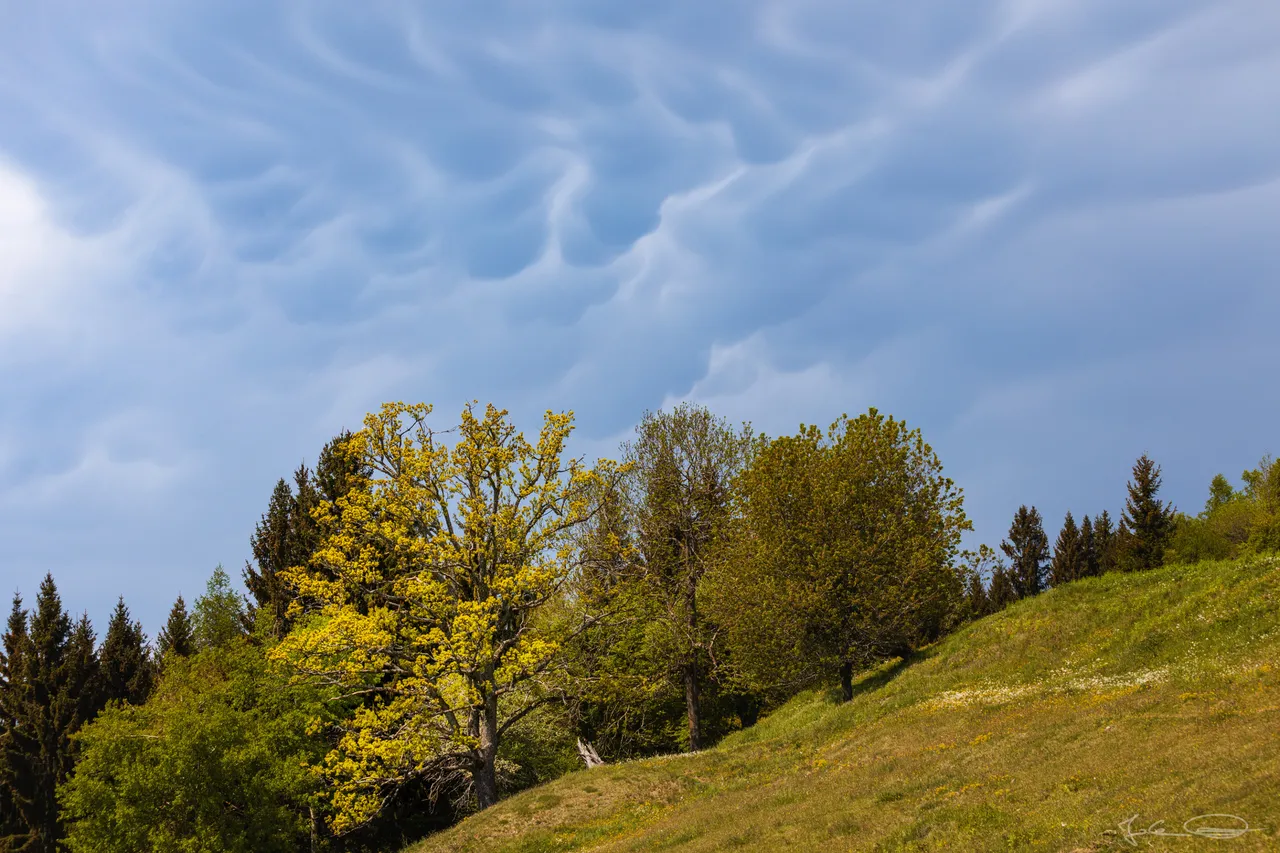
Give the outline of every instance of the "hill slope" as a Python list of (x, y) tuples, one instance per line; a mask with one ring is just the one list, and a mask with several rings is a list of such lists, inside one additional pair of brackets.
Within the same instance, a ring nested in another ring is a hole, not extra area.
[(865, 676), (852, 703), (839, 707), (819, 693), (803, 694), (757, 725), (700, 754), (638, 761), (575, 773), (516, 796), (410, 849), (414, 853), (434, 851), (825, 850), (1060, 850), (1131, 849), (1118, 824), (1133, 814), (1135, 832), (1163, 818), (1166, 831), (1180, 831), (1184, 821), (1200, 814), (1227, 813), (1245, 819), (1255, 830), (1233, 839), (1133, 836), (1145, 849), (1242, 851), (1280, 850), (1280, 558), (1264, 558), (1096, 578), (1068, 585), (979, 621), (913, 658)]

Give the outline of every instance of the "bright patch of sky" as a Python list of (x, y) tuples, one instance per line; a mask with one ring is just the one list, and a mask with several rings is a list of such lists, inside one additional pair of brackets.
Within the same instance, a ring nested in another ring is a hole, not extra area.
[(1216, 471), (1234, 475), (1280, 445), (1280, 334), (1280, 4), (1258, 0), (1061, 0), (885, 2), (287, 2), (42, 2), (9, 7), (0, 44), (0, 579), (32, 602), (40, 576), (52, 570), (71, 609), (87, 609), (100, 627), (119, 593), (154, 633), (179, 591), (191, 600), (217, 562), (238, 573), (273, 484), (384, 399), (429, 400), (447, 417), (472, 398), (507, 406), (530, 431), (547, 408), (576, 410), (580, 452), (610, 455), (644, 412), (688, 398), (774, 434), (875, 406), (919, 425), (967, 496), (977, 542), (998, 543), (1019, 503), (1039, 505), (1053, 534), (1064, 511), (1119, 514), (1130, 463), (1145, 450), (1164, 466), (1167, 496), (1196, 512)]

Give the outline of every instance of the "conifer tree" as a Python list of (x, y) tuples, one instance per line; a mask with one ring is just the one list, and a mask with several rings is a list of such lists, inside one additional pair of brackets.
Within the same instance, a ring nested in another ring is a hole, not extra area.
[(82, 615), (73, 628), (68, 649), (68, 694), (76, 699), (76, 720), (72, 725), (75, 730), (91, 721), (101, 709), (103, 704), (101, 675), (96, 647), (96, 635), (86, 613)]
[(1010, 560), (1008, 572), (1015, 596), (1019, 599), (1039, 594), (1045, 589), (1046, 569), (1049, 558), (1049, 547), (1047, 537), (1044, 531), (1040, 514), (1036, 508), (1023, 505), (1017, 511), (1009, 532), (1009, 538), (1001, 544), (1001, 549)]
[(987, 595), (990, 611), (994, 613), (1004, 609), (1019, 598), (1018, 597), (1008, 569), (1002, 564), (997, 564), (993, 572)]
[(1101, 573), (1093, 522), (1087, 514), (1083, 519), (1080, 526), (1081, 569), (1083, 577), (1093, 577)]
[(969, 574), (966, 585), (966, 603), (970, 617), (976, 619), (984, 616), (991, 612), (991, 607), (986, 588), (981, 577), (976, 574)]
[(37, 595), (36, 610), (24, 632), (18, 624), (25, 616), (17, 599), (6, 636), (6, 669), (10, 671), (4, 695), (5, 736), (0, 764), (5, 767), (4, 785), (18, 817), (19, 830), (5, 841), (11, 848), (29, 853), (56, 853), (62, 834), (56, 797), (57, 787), (69, 776), (75, 761), (71, 739), (80, 722), (79, 697), (72, 693), (82, 675), (76, 669), (78, 655), (73, 653), (73, 626), (62, 606), (53, 578), (47, 574)]
[(22, 606), (22, 598), (15, 593), (0, 655), (0, 850), (20, 850), (30, 839), (30, 833), (19, 807), (19, 772), (23, 770), (22, 753), (17, 742), (17, 725), (25, 718), (21, 710), (30, 687), (27, 678), (26, 660), (29, 655), (28, 613)]
[[(243, 574), (245, 585), (256, 604), (254, 611), (255, 619), (270, 619), (270, 633), (278, 638), (287, 633), (287, 612), (289, 597), (281, 581), (281, 573), (297, 563), (299, 556), (294, 528), (299, 521), (297, 500), (288, 483), (282, 478), (277, 483), (273, 491), (267, 511), (260, 520), (251, 539), (251, 546), (256, 565), (247, 562)], [(300, 482), (306, 483), (306, 470), (304, 465), (295, 476)]]
[(1052, 585), (1056, 587), (1084, 576), (1084, 553), (1081, 541), (1081, 532), (1069, 510), (1066, 515), (1056, 543), (1050, 569), (1050, 580)]
[(102, 684), (102, 697), (104, 702), (118, 701), (136, 705), (142, 704), (150, 694), (153, 678), (152, 663), (140, 623), (133, 621), (122, 597), (118, 601), (109, 623), (99, 660)]
[(1135, 463), (1132, 470), (1133, 479), (1128, 485), (1128, 497), (1122, 519), (1122, 528), (1128, 531), (1124, 557), (1127, 570), (1143, 570), (1162, 565), (1164, 553), (1173, 531), (1175, 512), (1172, 506), (1156, 498), (1161, 484), (1161, 469), (1144, 453)]
[(1104, 574), (1113, 571), (1117, 568), (1116, 550), (1116, 534), (1113, 523), (1107, 510), (1103, 510), (1094, 520), (1094, 545), (1098, 566), (1098, 574)]
[(161, 660), (170, 655), (186, 658), (194, 652), (194, 635), (191, 621), (183, 597), (179, 595), (172, 608), (166, 624), (157, 636), (158, 656)]

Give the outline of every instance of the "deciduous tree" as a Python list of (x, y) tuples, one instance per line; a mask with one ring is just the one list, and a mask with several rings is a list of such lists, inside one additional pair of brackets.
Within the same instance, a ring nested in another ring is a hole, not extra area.
[(548, 412), (536, 443), (528, 442), (503, 412), (490, 405), (481, 415), (467, 405), (452, 438), (428, 425), (429, 405), (391, 403), (369, 416), (348, 444), (372, 473), (368, 488), (353, 489), (317, 510), (321, 542), (309, 565), (289, 570), (286, 580), (294, 587), (297, 626), (272, 652), (303, 678), (330, 687), (334, 701), (357, 703), (320, 770), (334, 786), (334, 829), (345, 830), (373, 817), (388, 794), (407, 782), (425, 778), (445, 786), (460, 775), (469, 781), (480, 808), (496, 801), (498, 749), (504, 734), (534, 709), (557, 696), (564, 686), (558, 677), (565, 640), (592, 625), (592, 615), (578, 610), (562, 593), (578, 571), (580, 556), (572, 535), (597, 512), (592, 498), (602, 481), (617, 477), (617, 466), (603, 461), (594, 468), (563, 458), (573, 416)]
[(851, 698), (854, 670), (906, 653), (918, 643), (935, 637), (963, 593), (958, 574), (952, 569), (962, 531), (971, 527), (964, 513), (962, 491), (943, 475), (940, 461), (917, 429), (873, 409), (855, 418), (840, 417), (825, 434), (816, 427), (803, 426), (797, 435), (761, 442), (750, 466), (739, 479), (740, 521), (735, 558), (716, 570), (718, 614), (729, 628), (742, 664), (759, 683), (782, 678), (797, 680), (828, 674), (839, 678), (843, 699)]

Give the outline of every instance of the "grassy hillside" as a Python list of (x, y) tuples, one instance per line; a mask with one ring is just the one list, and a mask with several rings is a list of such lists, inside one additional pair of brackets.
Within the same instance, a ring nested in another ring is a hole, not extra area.
[(852, 850), (1133, 850), (1117, 833), (1119, 823), (1135, 813), (1134, 831), (1163, 819), (1171, 832), (1196, 815), (1225, 812), (1243, 818), (1257, 830), (1233, 839), (1134, 837), (1143, 849), (1241, 851), (1280, 850), (1280, 558), (1165, 568), (1141, 575), (1112, 575), (1071, 584), (982, 620), (913, 658), (865, 676), (852, 703), (839, 707), (818, 692), (802, 695), (754, 727), (701, 754), (640, 761), (575, 773), (512, 798), (415, 847), (411, 851)]

